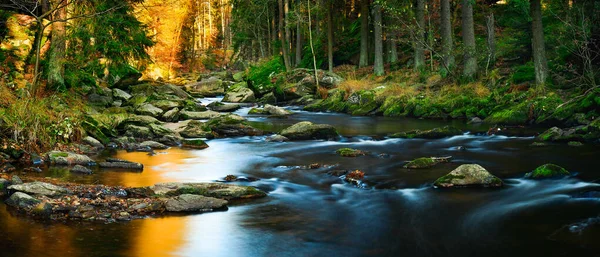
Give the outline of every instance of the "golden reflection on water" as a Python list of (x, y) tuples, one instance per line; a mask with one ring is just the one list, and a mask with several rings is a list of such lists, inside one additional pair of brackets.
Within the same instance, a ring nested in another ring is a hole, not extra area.
[(177, 256), (173, 254), (183, 247), (186, 241), (185, 236), (188, 232), (187, 224), (188, 220), (183, 217), (168, 217), (166, 218), (150, 219), (138, 221), (140, 225), (136, 230), (136, 235), (133, 239), (132, 246), (127, 256), (153, 257), (170, 256)]

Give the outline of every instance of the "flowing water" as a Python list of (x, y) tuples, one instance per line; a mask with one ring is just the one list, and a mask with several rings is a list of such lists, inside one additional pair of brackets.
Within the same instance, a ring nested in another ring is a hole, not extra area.
[[(600, 191), (598, 161), (600, 150), (597, 146), (569, 147), (560, 144), (541, 148), (529, 146), (535, 140), (531, 137), (488, 136), (472, 133), (440, 140), (402, 139), (386, 139), (386, 134), (413, 129), (428, 129), (451, 124), (470, 131), (480, 131), (488, 128), (470, 127), (459, 121), (455, 122), (374, 117), (356, 117), (327, 113), (300, 112), (289, 119), (275, 119), (258, 116), (247, 117), (254, 125), (268, 131), (277, 131), (302, 120), (334, 125), (343, 136), (339, 141), (316, 141), (277, 143), (266, 142), (264, 137), (250, 137), (210, 140), (208, 149), (195, 151), (173, 148), (152, 156), (142, 153), (114, 152), (113, 156), (143, 163), (147, 169), (142, 173), (130, 173), (102, 171), (90, 176), (73, 175), (60, 169), (49, 169), (43, 175), (77, 182), (132, 186), (147, 186), (164, 181), (205, 182), (219, 180), (229, 174), (260, 179), (239, 184), (255, 186), (270, 193), (263, 199), (231, 205), (227, 211), (186, 216), (173, 216), (110, 224), (80, 223), (42, 223), (9, 213), (4, 205), (0, 203), (0, 256), (321, 256), (600, 256), (600, 197), (585, 192)], [(432, 188), (432, 182), (461, 164), (478, 163), (506, 181), (507, 186), (501, 189), (456, 189), (444, 190)], [(525, 173), (549, 161), (571, 170), (575, 175), (567, 179), (536, 181), (521, 179)], [(423, 156), (454, 156), (453, 161), (428, 170), (409, 170), (402, 168), (406, 161)], [(334, 170), (357, 170), (365, 171), (366, 176), (361, 186), (353, 186), (327, 173)], [(334, 151), (342, 146), (368, 151), (366, 156), (355, 158), (338, 157)], [(308, 169), (301, 167), (314, 163), (329, 165), (319, 169)], [(249, 107), (235, 112), (246, 117)]]

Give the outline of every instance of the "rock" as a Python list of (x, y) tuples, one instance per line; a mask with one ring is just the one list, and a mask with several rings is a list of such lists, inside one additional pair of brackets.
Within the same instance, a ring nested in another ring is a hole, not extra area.
[(277, 102), (277, 97), (272, 92), (264, 95), (259, 101), (260, 103), (271, 104), (276, 104)]
[(226, 200), (217, 199), (215, 198), (189, 194), (184, 194), (168, 199), (165, 203), (166, 211), (175, 212), (207, 212), (226, 207), (228, 203)]
[(124, 102), (126, 102), (130, 100), (133, 96), (122, 90), (117, 88), (116, 88), (112, 91), (114, 99), (118, 99)]
[(0, 178), (0, 196), (4, 196), (7, 192), (8, 186), (10, 185), (10, 181), (6, 180), (7, 179)]
[(525, 178), (535, 179), (556, 178), (560, 178), (565, 177), (570, 175), (570, 173), (565, 169), (557, 165), (553, 164), (547, 164), (540, 166), (533, 171), (525, 175)]
[(242, 107), (238, 104), (225, 104), (218, 102), (213, 102), (212, 104), (207, 107), (211, 108), (213, 111), (220, 112), (233, 112), (241, 108)]
[(274, 135), (266, 138), (266, 141), (269, 142), (288, 142), (289, 140), (288, 138), (280, 135)]
[(105, 96), (97, 94), (90, 94), (88, 97), (88, 103), (93, 106), (104, 107), (112, 106), (113, 100), (112, 96)]
[(142, 76), (142, 74), (136, 71), (132, 70), (132, 71), (125, 75), (116, 82), (113, 87), (125, 90), (127, 90), (130, 86), (135, 85), (139, 83), (139, 80)]
[(346, 174), (344, 179), (345, 181), (353, 184), (358, 185), (362, 182), (359, 182), (364, 178), (365, 174), (364, 172), (359, 170), (355, 170)]
[(182, 137), (174, 135), (166, 135), (162, 137), (158, 139), (157, 140), (157, 141), (168, 146), (177, 146), (181, 145), (181, 144), (184, 139)]
[(174, 131), (162, 125), (158, 124), (150, 124), (149, 127), (152, 133), (158, 137), (160, 137), (170, 135), (174, 135), (175, 133)]
[(539, 142), (534, 142), (529, 146), (536, 147), (545, 147), (549, 145), (547, 143)]
[(213, 111), (195, 112), (181, 111), (180, 114), (181, 118), (185, 119), (200, 120), (216, 118), (222, 115), (222, 114)]
[(123, 103), (123, 101), (121, 100), (117, 100), (113, 102), (112, 105), (114, 107), (121, 107)]
[(0, 164), (0, 173), (8, 173), (13, 172), (17, 169), (12, 164), (8, 163), (3, 163), (5, 164)]
[(479, 124), (484, 122), (481, 118), (477, 117), (472, 118), (468, 123), (471, 124)]
[(186, 125), (186, 126), (183, 130), (179, 132), (182, 137), (187, 138), (213, 138), (214, 136), (211, 131), (209, 127), (205, 126), (205, 124), (199, 121), (193, 120)]
[(150, 128), (133, 125), (127, 125), (125, 128), (125, 136), (136, 138), (145, 139), (150, 139), (154, 137), (154, 135), (151, 131)]
[(153, 117), (159, 117), (163, 114), (163, 110), (154, 106), (154, 105), (147, 103), (145, 103), (141, 105), (136, 109), (136, 113), (141, 115), (145, 115)]
[(248, 114), (267, 115), (270, 114), (269, 112), (264, 109), (258, 108), (251, 108), (253, 109), (249, 110)]
[(499, 187), (503, 186), (503, 181), (490, 173), (478, 164), (465, 164), (460, 166), (448, 174), (440, 178), (434, 182), (434, 186), (437, 187), (447, 188), (450, 187)]
[(228, 200), (258, 198), (265, 197), (267, 194), (253, 187), (219, 183), (160, 183), (150, 187), (155, 195), (175, 196), (183, 194), (192, 194), (218, 198)]
[(71, 170), (72, 173), (88, 174), (93, 174), (92, 170), (86, 167), (79, 165), (75, 165)]
[(134, 170), (139, 171), (143, 171), (144, 167), (142, 164), (118, 159), (111, 158), (107, 158), (105, 162), (98, 163), (101, 168), (120, 169)]
[[(351, 94), (345, 102), (346, 108), (345, 112), (349, 113), (356, 116), (363, 116), (371, 114), (378, 110), (382, 103), (382, 102), (377, 100), (376, 94), (374, 90), (361, 90)], [(332, 102), (328, 108), (335, 109), (342, 105), (338, 103)], [(341, 101), (345, 100), (343, 95), (340, 100)], [(345, 92), (342, 93), (345, 95)]]
[(144, 126), (148, 126), (152, 124), (161, 124), (161, 122), (157, 119), (153, 117), (149, 116), (141, 115), (135, 115), (127, 118), (119, 124), (118, 128), (123, 128), (128, 125)]
[(83, 139), (83, 142), (91, 146), (99, 149), (103, 149), (104, 147), (104, 146), (101, 142), (94, 138), (89, 136), (88, 136)]
[(240, 82), (244, 81), (244, 79), (245, 73), (243, 72), (238, 72), (233, 74), (233, 80), (236, 82)]
[(251, 89), (242, 87), (237, 87), (226, 94), (223, 100), (223, 102), (244, 103), (248, 103), (255, 102), (256, 98), (254, 93)]
[(557, 141), (563, 136), (564, 132), (563, 130), (557, 127), (552, 127), (538, 136), (537, 139), (543, 141)]
[(360, 150), (348, 148), (341, 148), (337, 150), (336, 149), (336, 154), (337, 154), (343, 157), (353, 157), (364, 156), (365, 154), (366, 153)]
[(203, 79), (199, 82), (189, 84), (185, 85), (186, 90), (193, 95), (198, 95), (212, 97), (226, 94), (225, 93), (225, 87), (223, 81), (215, 77), (212, 77), (207, 79)]
[(7, 205), (21, 209), (30, 209), (37, 205), (41, 203), (42, 202), (38, 200), (27, 194), (21, 192), (17, 192), (13, 194), (12, 194), (6, 202)]
[(337, 137), (338, 135), (336, 130), (333, 126), (324, 124), (314, 124), (310, 122), (306, 121), (305, 122), (301, 122), (283, 130), (280, 134), (286, 137), (291, 140), (301, 140), (322, 139), (329, 140)]
[(43, 182), (32, 182), (30, 183), (26, 183), (18, 185), (12, 185), (7, 188), (11, 190), (22, 192), (29, 194), (37, 195), (52, 196), (57, 196), (70, 193), (70, 191), (65, 188)]
[(151, 104), (156, 107), (162, 110), (163, 111), (168, 111), (175, 108), (179, 108), (183, 107), (183, 103), (181, 102), (165, 100), (158, 100), (156, 101), (152, 101)]
[(458, 135), (462, 135), (462, 131), (454, 127), (448, 126), (439, 128), (435, 128), (431, 130), (422, 131), (420, 130), (415, 130), (406, 132), (402, 132), (391, 135), (390, 137), (395, 138), (406, 138), (410, 139), (412, 138), (433, 139), (439, 139)]
[(263, 132), (247, 124), (246, 123), (244, 118), (238, 115), (230, 114), (211, 119), (207, 122), (205, 126), (211, 130), (218, 137), (227, 137), (250, 136), (259, 136), (263, 134)]
[(140, 142), (139, 146), (142, 147), (154, 149), (160, 149), (158, 150), (168, 149), (169, 147), (161, 143), (160, 143), (153, 141), (145, 141), (141, 143)]
[(26, 168), (22, 171), (27, 172), (32, 172), (39, 173), (43, 172), (43, 170), (37, 167), (29, 167), (27, 168)]
[(268, 112), (269, 114), (277, 116), (286, 116), (291, 115), (294, 113), (281, 107), (274, 106), (269, 104), (267, 104), (264, 106), (264, 110)]
[(95, 163), (91, 158), (85, 155), (82, 155), (69, 152), (52, 151), (48, 153), (47, 152), (46, 157), (51, 164), (58, 165), (83, 165), (85, 166), (94, 165)]
[(23, 182), (19, 176), (15, 175), (13, 175), (13, 177), (11, 179), (11, 184), (15, 185), (19, 185), (24, 183)]
[(178, 108), (174, 108), (166, 112), (162, 115), (162, 119), (165, 121), (170, 122), (174, 122), (178, 120), (180, 111)]
[(205, 149), (209, 147), (203, 140), (199, 139), (187, 139), (182, 142), (182, 146), (186, 148), (197, 149)]
[(568, 145), (574, 147), (579, 147), (584, 145), (583, 143), (576, 141), (572, 141), (568, 142)]
[(433, 167), (440, 163), (449, 161), (450, 157), (443, 157), (439, 158), (435, 157), (426, 157), (422, 158), (419, 158), (412, 161), (405, 165), (404, 168), (413, 169), (424, 169)]

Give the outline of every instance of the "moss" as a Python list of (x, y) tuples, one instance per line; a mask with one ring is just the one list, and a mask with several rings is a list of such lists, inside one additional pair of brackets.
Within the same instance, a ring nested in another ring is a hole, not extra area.
[(210, 147), (202, 140), (198, 139), (195, 139), (191, 140), (187, 140), (183, 141), (183, 147), (185, 147), (195, 149), (204, 149)]
[(343, 148), (336, 150), (336, 153), (341, 156), (344, 157), (355, 157), (363, 155), (365, 155), (365, 153), (363, 151), (355, 149), (347, 148)]
[(253, 187), (247, 187), (247, 189), (245, 195), (248, 196), (266, 196), (266, 193), (257, 189)]
[(424, 158), (419, 158), (412, 161), (405, 165), (404, 168), (415, 169), (420, 169), (429, 168), (434, 166), (439, 163), (439, 162), (435, 160), (432, 158), (426, 157), (422, 157)]
[(572, 141), (568, 142), (568, 145), (571, 146), (576, 147), (583, 146), (583, 143), (576, 141)]
[(247, 113), (250, 114), (258, 114), (260, 115), (265, 114), (269, 114), (269, 112), (263, 109), (257, 108), (253, 108)]
[(64, 152), (56, 152), (58, 153), (54, 153), (49, 156), (53, 159), (61, 157), (66, 157), (64, 158), (68, 157), (68, 153)]
[(208, 196), (208, 192), (207, 189), (203, 188), (199, 188), (187, 186), (179, 188), (175, 191), (167, 193), (166, 196), (173, 197), (171, 196), (176, 196), (184, 194), (200, 195), (204, 196)]
[(527, 103), (523, 103), (512, 107), (505, 107), (502, 110), (491, 113), (493, 114), (484, 120), (488, 123), (495, 124), (504, 124), (513, 125), (526, 124), (529, 119), (528, 113), (529, 109)]
[(526, 178), (536, 179), (551, 178), (557, 178), (567, 176), (571, 175), (570, 174), (567, 170), (557, 165), (553, 164), (547, 164), (540, 166), (533, 171), (525, 175)]
[(448, 174), (442, 177), (441, 177), (434, 182), (434, 185), (438, 186), (444, 184), (450, 184), (455, 179), (463, 179), (466, 177), (462, 175), (456, 175)]

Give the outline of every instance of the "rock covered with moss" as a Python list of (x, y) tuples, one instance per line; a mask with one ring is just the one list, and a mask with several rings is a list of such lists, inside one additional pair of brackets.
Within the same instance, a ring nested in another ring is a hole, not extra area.
[(433, 167), (440, 163), (444, 162), (448, 162), (451, 157), (439, 157), (441, 158), (435, 157), (422, 157), (409, 162), (405, 166), (404, 164), (404, 168), (411, 169), (424, 169)]
[(240, 186), (231, 184), (213, 183), (178, 183), (172, 182), (170, 183), (160, 183), (150, 187), (149, 189), (153, 191), (155, 195), (170, 196), (176, 196), (184, 194), (190, 194), (211, 197), (228, 200), (248, 199), (265, 197), (267, 194), (253, 187), (245, 186)]
[(462, 131), (454, 127), (450, 126), (445, 126), (445, 127), (430, 129), (432, 130), (416, 130), (405, 132), (401, 132), (390, 135), (390, 137), (395, 138), (406, 138), (410, 139), (414, 138), (431, 139), (439, 139), (453, 136), (462, 135)]
[(553, 164), (545, 164), (543, 165), (538, 167), (533, 171), (525, 175), (525, 178), (536, 179), (556, 178), (560, 178), (565, 177), (570, 175), (570, 172), (563, 168), (557, 165)]
[(504, 184), (502, 180), (488, 172), (485, 168), (477, 164), (465, 164), (460, 166), (448, 174), (438, 179), (434, 182), (434, 186), (443, 188), (458, 187), (500, 187)]
[(238, 86), (229, 91), (225, 96), (223, 100), (224, 102), (243, 103), (251, 103), (256, 101), (256, 98), (254, 92), (250, 89), (246, 87)]
[(46, 154), (46, 159), (50, 164), (57, 165), (81, 165), (85, 166), (94, 165), (95, 163), (91, 158), (85, 155), (77, 154), (70, 152), (52, 151)]
[(347, 148), (341, 148), (337, 150), (336, 149), (336, 153), (341, 156), (344, 157), (353, 157), (364, 156), (365, 154), (365, 152), (357, 149)]
[(329, 140), (338, 137), (338, 134), (336, 130), (333, 126), (324, 124), (313, 124), (312, 122), (304, 121), (293, 125), (283, 130), (280, 134), (285, 137), (291, 140), (305, 140), (320, 139)]

